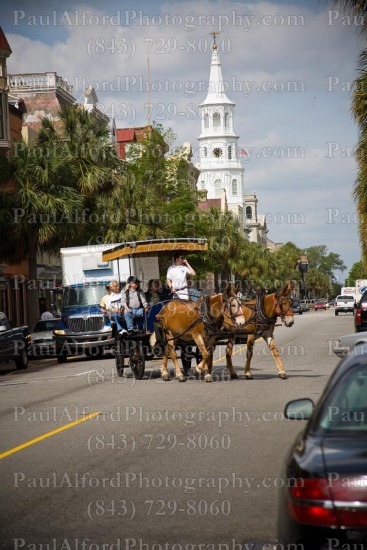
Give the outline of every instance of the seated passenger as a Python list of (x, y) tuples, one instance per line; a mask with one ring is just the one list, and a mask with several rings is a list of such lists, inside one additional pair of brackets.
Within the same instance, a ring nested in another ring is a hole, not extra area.
[(130, 335), (134, 330), (134, 321), (137, 317), (141, 317), (145, 314), (143, 313), (148, 310), (148, 306), (145, 294), (140, 287), (140, 281), (134, 276), (130, 276), (127, 280), (127, 284), (121, 295), (121, 305), (128, 332)]
[(161, 301), (162, 285), (160, 280), (158, 279), (151, 279), (148, 284), (148, 289), (146, 295), (146, 299), (149, 305), (153, 305), (158, 303)]

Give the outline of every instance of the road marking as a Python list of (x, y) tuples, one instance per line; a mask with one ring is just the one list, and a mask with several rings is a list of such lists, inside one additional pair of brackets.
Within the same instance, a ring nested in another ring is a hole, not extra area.
[(68, 429), (101, 414), (103, 414), (99, 411), (94, 413), (89, 414), (78, 420), (67, 424), (57, 429), (47, 433), (43, 435), (33, 439), (23, 444), (9, 450), (1, 454), (0, 455), (0, 460), (23, 449), (24, 449), (39, 442), (60, 432)]
[[(247, 346), (247, 345), (243, 346), (231, 354), (234, 355), (239, 353), (248, 347)], [(217, 360), (213, 361), (213, 364), (218, 362), (224, 359), (225, 359), (225, 355), (223, 356), (218, 358)]]

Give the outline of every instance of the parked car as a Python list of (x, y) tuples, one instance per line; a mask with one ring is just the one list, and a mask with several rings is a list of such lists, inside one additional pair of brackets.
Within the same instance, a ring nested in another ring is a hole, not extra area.
[(367, 532), (367, 345), (355, 347), (351, 356), (341, 361), (331, 376), (316, 406), (311, 399), (306, 398), (289, 402), (285, 409), (285, 417), (290, 420), (301, 419), (308, 421), (305, 427), (295, 440), (285, 459), (281, 477), (282, 481), (279, 497), (277, 528), (278, 539), (283, 548), (291, 548), (291, 543), (304, 550), (323, 550), (327, 548), (366, 548)]
[(321, 310), (325, 310), (326, 312), (327, 306), (327, 302), (323, 300), (317, 300), (314, 307), (315, 311)]
[(367, 330), (362, 332), (355, 332), (350, 334), (344, 335), (340, 337), (337, 344), (333, 349), (333, 351), (337, 356), (342, 358), (352, 353), (354, 347), (365, 343), (367, 344)]
[(294, 313), (303, 314), (303, 309), (301, 306), (300, 300), (296, 299), (293, 299), (292, 308), (292, 309)]
[(59, 322), (60, 324), (60, 319), (56, 318), (51, 319), (37, 321), (33, 331), (30, 336), (30, 344), (28, 350), (28, 356), (34, 358), (43, 358), (56, 356), (56, 352), (55, 341), (53, 333)]
[(367, 292), (362, 294), (362, 295), (356, 307), (354, 319), (355, 330), (356, 332), (367, 331)]
[(28, 360), (27, 351), (29, 343), (29, 330), (28, 326), (13, 328), (6, 316), (3, 312), (0, 312), (0, 364), (5, 363), (14, 362), (17, 369), (19, 370), (26, 369), (28, 365)]
[(310, 309), (309, 304), (308, 306), (308, 301), (306, 300), (300, 300), (300, 304), (303, 311), (309, 311)]

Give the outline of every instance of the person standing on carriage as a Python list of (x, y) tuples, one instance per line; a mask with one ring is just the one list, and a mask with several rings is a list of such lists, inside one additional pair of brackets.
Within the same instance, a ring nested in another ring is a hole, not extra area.
[(177, 298), (185, 300), (189, 300), (188, 285), (188, 280), (189, 276), (195, 276), (196, 272), (189, 263), (182, 252), (175, 252), (173, 256), (174, 263), (168, 268), (167, 275), (167, 284), (173, 298)]

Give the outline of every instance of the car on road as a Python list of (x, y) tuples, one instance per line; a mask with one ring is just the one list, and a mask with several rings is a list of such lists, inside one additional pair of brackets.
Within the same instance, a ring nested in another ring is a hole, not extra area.
[(340, 312), (345, 312), (345, 313), (349, 312), (354, 313), (355, 305), (355, 299), (353, 295), (340, 295), (336, 297), (334, 305), (335, 305), (335, 313), (336, 317)]
[(367, 345), (367, 331), (362, 332), (356, 332), (341, 336), (338, 341), (336, 345), (333, 349), (333, 351), (338, 357), (343, 358), (347, 355), (350, 355), (353, 351), (353, 347), (366, 343)]
[(30, 344), (28, 348), (28, 354), (29, 358), (44, 358), (56, 356), (56, 350), (53, 332), (60, 322), (60, 318), (52, 318), (54, 319), (41, 320), (37, 321), (30, 336)]
[(303, 309), (301, 305), (300, 300), (296, 299), (293, 299), (292, 306), (293, 313), (303, 314)]
[(310, 309), (310, 307), (308, 303), (307, 304), (307, 300), (300, 300), (300, 304), (303, 311), (309, 311)]
[(315, 311), (321, 310), (325, 310), (325, 312), (327, 308), (327, 304), (326, 300), (317, 300), (314, 307)]
[(354, 347), (352, 354), (340, 362), (329, 379), (323, 392), (316, 405), (308, 398), (291, 401), (286, 405), (284, 415), (287, 420), (308, 420), (307, 424), (295, 440), (285, 457), (283, 468), (280, 478), (282, 482), (279, 492), (279, 500), (277, 526), (277, 536), (282, 548), (293, 548), (292, 543), (305, 550), (323, 550), (327, 548), (366, 548), (367, 532), (367, 345)]
[(362, 295), (356, 307), (354, 320), (355, 330), (357, 332), (367, 331), (367, 292), (362, 294)]

